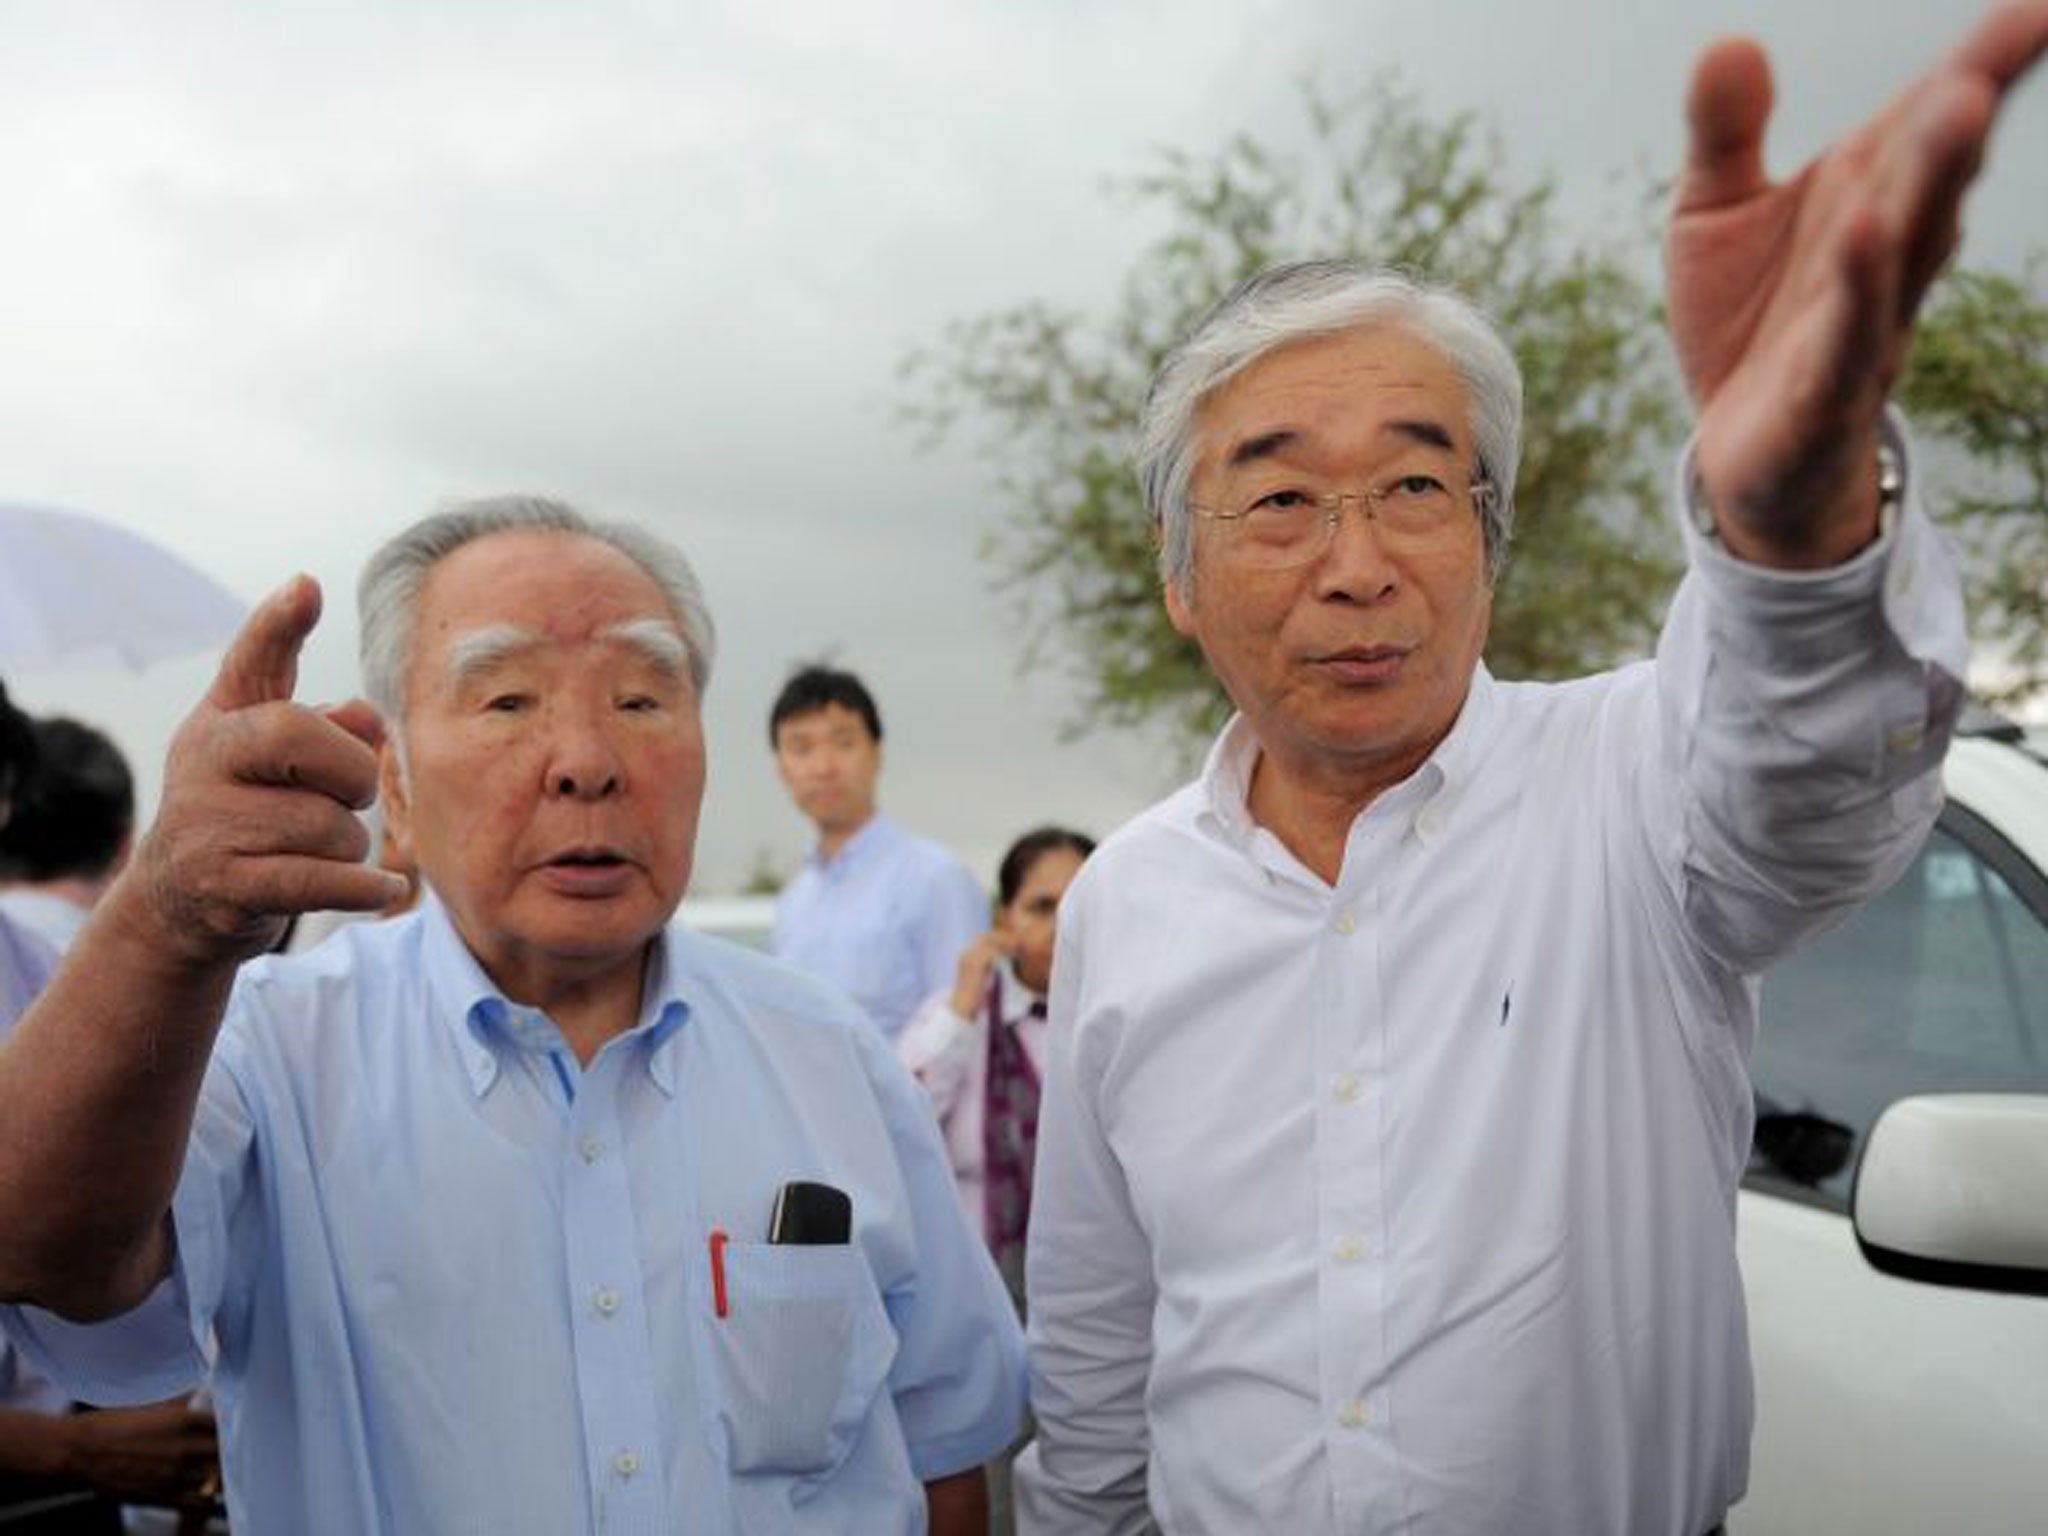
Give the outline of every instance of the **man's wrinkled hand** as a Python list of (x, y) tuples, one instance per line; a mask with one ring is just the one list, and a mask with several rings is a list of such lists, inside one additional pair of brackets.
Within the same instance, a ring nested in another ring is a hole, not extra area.
[(1725, 535), (1736, 552), (1785, 564), (1826, 564), (1845, 556), (1874, 532), (1877, 495), (1875, 460), (1882, 407), (1906, 356), (1920, 302), (1958, 241), (1961, 200), (1976, 175), (2005, 94), (2048, 48), (2048, 0), (1999, 5), (1958, 47), (1867, 122), (1786, 181), (1773, 184), (1764, 169), (1763, 139), (1772, 104), (1770, 67), (1754, 43), (1728, 40), (1709, 49), (1696, 64), (1687, 103), (1690, 145), (1667, 235), (1667, 297), (1673, 341), (1700, 420), (1696, 466)]
[(161, 810), (133, 861), (149, 913), (177, 952), (200, 964), (238, 961), (273, 947), (291, 915), (318, 910), (373, 910), (392, 900), (403, 886), (400, 877), (364, 863), (369, 838), (355, 811), (374, 801), (382, 727), (376, 712), (361, 700), (319, 710), (293, 702), (299, 653), (320, 615), (321, 591), (311, 579), (300, 575), (261, 603), (232, 643), (205, 698), (179, 728), (166, 761)]

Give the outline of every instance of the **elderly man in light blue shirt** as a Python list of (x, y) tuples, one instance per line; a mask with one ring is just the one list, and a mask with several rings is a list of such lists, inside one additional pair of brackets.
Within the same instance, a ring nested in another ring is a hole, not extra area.
[[(986, 1517), (981, 1463), (1014, 1437), (1021, 1400), (1020, 1345), (1004, 1291), (959, 1214), (929, 1111), (850, 1004), (816, 983), (668, 922), (688, 880), (705, 764), (698, 704), (711, 657), (710, 625), (688, 567), (673, 550), (630, 528), (592, 526), (559, 504), (507, 498), (431, 518), (381, 551), (363, 578), (365, 682), (391, 732), (361, 703), (318, 712), (290, 703), (294, 657), (318, 615), (318, 590), (297, 580), (259, 609), (172, 750), (159, 820), (45, 996), (0, 1058), (0, 1292), (55, 1309), (9, 1308), (8, 1330), (82, 1397), (161, 1396), (214, 1362), (232, 1518), (238, 1529), (303, 1532), (976, 1532)], [(351, 929), (309, 956), (241, 965), (293, 910), (378, 907), (397, 878), (367, 865), (355, 807), (379, 789), (389, 825), (416, 855), (430, 894), (412, 917)], [(833, 1185), (852, 1202), (845, 1241), (767, 1242), (776, 1192), (794, 1181)]]

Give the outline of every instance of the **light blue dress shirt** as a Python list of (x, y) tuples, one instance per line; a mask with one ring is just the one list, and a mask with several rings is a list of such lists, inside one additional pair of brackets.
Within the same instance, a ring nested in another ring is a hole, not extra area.
[(930, 993), (951, 986), (962, 950), (990, 926), (989, 896), (955, 855), (878, 813), (827, 862), (813, 853), (778, 898), (773, 949), (778, 958), (849, 993), (890, 1037), (901, 1031)]
[(47, 982), (57, 963), (57, 952), (27, 926), (11, 919), (4, 911), (0, 911), (0, 1034), (10, 1029)]
[[(149, 1401), (197, 1381), (211, 1347), (232, 1525), (260, 1536), (473, 1531), (499, 1533), (910, 1533), (924, 1530), (923, 1481), (975, 1467), (1013, 1439), (1022, 1409), (1022, 1346), (1007, 1295), (960, 1212), (929, 1106), (876, 1034), (836, 995), (749, 951), (671, 926), (659, 943), (640, 1022), (581, 1067), (551, 1022), (496, 992), (432, 898), (411, 918), (350, 927), (309, 955), (254, 963), (242, 972), (209, 1070), (175, 1204), (178, 1268), (147, 1302), (121, 1319), (80, 1327), (27, 1307), (0, 1314), (34, 1360), (85, 1401)], [(852, 1196), (852, 1245), (772, 1247), (763, 1241), (776, 1188), (792, 1178), (831, 1182)], [(723, 1228), (728, 1315), (716, 1315), (709, 1238)]]

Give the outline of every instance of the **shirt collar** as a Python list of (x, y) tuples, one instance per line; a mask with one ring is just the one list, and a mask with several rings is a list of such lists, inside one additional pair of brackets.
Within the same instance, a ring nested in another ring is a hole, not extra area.
[(808, 862), (820, 873), (829, 876), (836, 875), (852, 867), (874, 850), (886, 845), (894, 835), (894, 824), (878, 809), (840, 848), (828, 861), (819, 846), (813, 846)]
[[(542, 1011), (508, 1000), (486, 974), (457, 931), (445, 907), (429, 889), (421, 899), (421, 965), (434, 1011), (449, 1032), (476, 1096), (481, 1097), (498, 1079), (501, 1052), (514, 1049), (545, 1052), (565, 1047), (559, 1031)], [(679, 952), (682, 934), (671, 924), (654, 939), (638, 1023), (624, 1038), (643, 1037), (642, 1058), (652, 1079), (668, 1095), (675, 1091), (672, 1039), (691, 1011), (681, 989), (687, 968)]]
[[(1418, 818), (1426, 805), (1431, 811), (1432, 836), (1448, 820), (1483, 759), (1497, 714), (1497, 686), (1483, 662), (1475, 665), (1467, 696), (1449, 732), (1419, 768), (1382, 798), (1390, 805), (1407, 805)], [(1201, 801), (1200, 820), (1207, 829), (1242, 848), (1259, 829), (1251, 816), (1247, 797), (1261, 747), (1243, 714), (1234, 714), (1212, 746), (1198, 782)]]
[(996, 979), (998, 1014), (1004, 1023), (1014, 1024), (1028, 1016), (1033, 1005), (1045, 1003), (1044, 996), (1030, 988), (1017, 977), (1012, 966), (1006, 962), (995, 966), (992, 971)]

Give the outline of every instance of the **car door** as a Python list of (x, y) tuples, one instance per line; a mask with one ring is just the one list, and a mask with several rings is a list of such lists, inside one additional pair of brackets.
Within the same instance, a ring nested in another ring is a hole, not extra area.
[(1857, 1156), (1876, 1116), (1899, 1097), (1940, 1091), (2048, 1092), (2048, 880), (1986, 821), (1953, 803), (1922, 853), (1891, 892), (1768, 976), (1753, 1067), (1760, 1118), (1741, 1201), (1739, 1235), (1759, 1398), (1750, 1495), (1730, 1523), (1744, 1535), (1913, 1532), (1993, 1536), (2048, 1529), (2048, 1298), (1957, 1289), (1886, 1276), (1860, 1253), (1847, 1215)]

